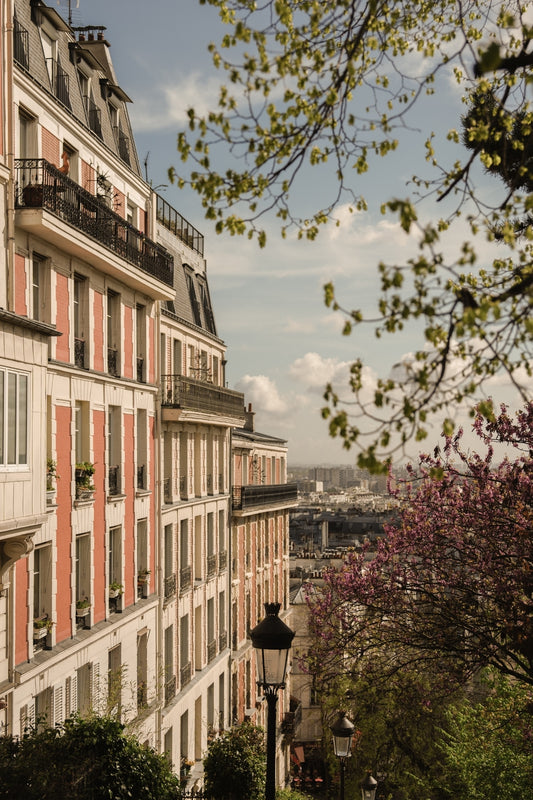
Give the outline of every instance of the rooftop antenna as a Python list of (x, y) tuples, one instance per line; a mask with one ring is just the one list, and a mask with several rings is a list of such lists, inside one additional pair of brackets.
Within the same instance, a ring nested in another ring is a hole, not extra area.
[[(72, 27), (72, 0), (68, 0), (68, 23), (69, 27)], [(80, 0), (76, 0), (76, 4), (75, 8), (79, 10), (79, 4)], [(62, 0), (57, 0), (57, 5), (59, 6), (61, 1)]]

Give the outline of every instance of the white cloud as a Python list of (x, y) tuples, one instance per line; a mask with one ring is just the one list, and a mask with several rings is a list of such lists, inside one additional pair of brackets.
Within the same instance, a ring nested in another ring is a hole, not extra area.
[(214, 76), (208, 78), (198, 71), (186, 75), (176, 76), (176, 80), (170, 85), (162, 85), (149, 94), (142, 95), (136, 99), (135, 105), (130, 113), (136, 130), (161, 130), (188, 125), (187, 109), (193, 107), (198, 115), (204, 115), (211, 109), (216, 108), (220, 79)]
[(239, 391), (244, 392), (246, 404), (251, 403), (254, 411), (276, 416), (284, 416), (292, 410), (289, 404), (283, 399), (278, 390), (274, 381), (265, 375), (244, 375), (237, 383), (235, 388)]
[(327, 383), (341, 384), (345, 385), (349, 376), (350, 363), (333, 358), (325, 358), (315, 352), (308, 352), (302, 357), (295, 360), (289, 367), (289, 373), (292, 378), (309, 389), (313, 389), (320, 388), (322, 391)]

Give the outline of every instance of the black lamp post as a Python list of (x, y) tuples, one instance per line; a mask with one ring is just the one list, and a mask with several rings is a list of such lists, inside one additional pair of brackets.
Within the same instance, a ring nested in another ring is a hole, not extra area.
[(339, 758), (340, 764), (340, 800), (344, 800), (344, 778), (346, 762), (351, 755), (351, 745), (354, 732), (354, 726), (346, 716), (345, 712), (340, 712), (335, 724), (330, 727), (333, 737), (334, 754)]
[(276, 786), (276, 706), (279, 689), (284, 687), (289, 652), (295, 633), (279, 617), (280, 603), (265, 603), (266, 617), (249, 633), (253, 646), (256, 650), (257, 664), (257, 682), (262, 688), (267, 701), (268, 708), (267, 725), (267, 759), (265, 800), (275, 800)]
[(359, 786), (361, 786), (362, 800), (375, 800), (375, 796), (378, 782), (375, 778), (374, 779), (369, 771), (364, 779)]

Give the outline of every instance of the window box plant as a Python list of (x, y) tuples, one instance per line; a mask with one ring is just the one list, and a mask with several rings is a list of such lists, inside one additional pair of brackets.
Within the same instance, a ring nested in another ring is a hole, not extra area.
[(76, 464), (75, 472), (76, 488), (76, 499), (91, 499), (94, 491), (95, 487), (92, 481), (92, 477), (95, 471), (94, 465), (90, 462), (81, 462)]
[(86, 598), (82, 598), (76, 602), (76, 617), (84, 617), (88, 615), (90, 611), (91, 605), (90, 601)]
[(123, 585), (116, 581), (112, 581), (109, 586), (109, 598), (115, 598), (121, 596), (123, 591)]
[(33, 623), (33, 638), (35, 642), (47, 636), (47, 634), (51, 632), (54, 622), (46, 615), (38, 618), (34, 618)]
[(138, 572), (137, 581), (139, 586), (143, 586), (147, 584), (149, 582), (150, 570), (148, 569), (142, 569)]

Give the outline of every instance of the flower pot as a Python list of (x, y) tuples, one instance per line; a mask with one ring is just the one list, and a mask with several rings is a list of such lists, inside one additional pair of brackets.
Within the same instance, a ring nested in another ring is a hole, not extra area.
[(30, 184), (23, 188), (23, 201), (25, 206), (32, 207), (41, 207), (43, 203), (43, 187), (39, 184)]
[(109, 589), (109, 598), (111, 598), (111, 599), (119, 597), (121, 593), (121, 590), (117, 589)]
[(33, 639), (34, 641), (38, 641), (46, 637), (48, 633), (48, 630), (46, 626), (45, 626), (38, 628), (34, 628), (33, 633)]
[(90, 611), (90, 606), (86, 606), (88, 607), (78, 608), (76, 610), (76, 616), (82, 618), (80, 617), (84, 617), (88, 615)]

